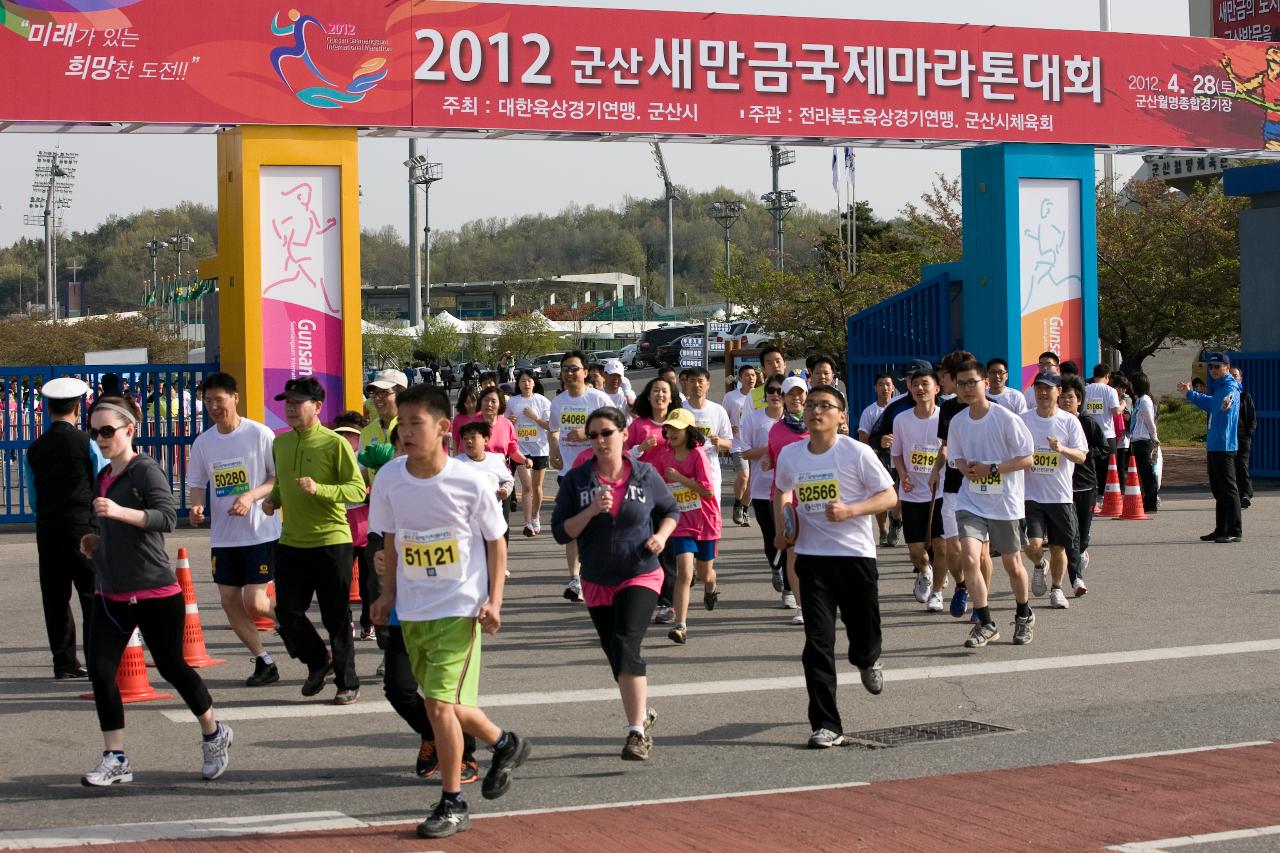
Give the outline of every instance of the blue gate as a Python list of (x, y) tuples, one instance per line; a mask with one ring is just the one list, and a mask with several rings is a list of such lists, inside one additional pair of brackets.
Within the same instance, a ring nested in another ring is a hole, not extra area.
[(1230, 353), (1231, 364), (1241, 368), (1244, 389), (1253, 397), (1257, 411), (1257, 427), (1254, 437), (1250, 461), (1250, 474), (1257, 477), (1280, 478), (1280, 353), (1245, 353)]
[[(0, 450), (4, 457), (3, 481), (0, 485), (0, 523), (33, 522), (34, 518), (26, 456), (27, 448), (47, 425), (40, 390), (45, 381), (62, 376), (78, 376), (90, 385), (89, 401), (98, 394), (103, 377), (111, 373), (118, 377), (121, 391), (132, 395), (144, 413), (137, 436), (138, 451), (150, 454), (159, 462), (174, 490), (180, 517), (187, 515), (186, 473), (190, 445), (206, 424), (196, 390), (205, 376), (219, 368), (217, 364), (183, 364), (59, 365), (44, 367), (0, 367), (0, 396), (5, 404), (0, 419)], [(81, 428), (88, 428), (88, 405), (81, 411)]]

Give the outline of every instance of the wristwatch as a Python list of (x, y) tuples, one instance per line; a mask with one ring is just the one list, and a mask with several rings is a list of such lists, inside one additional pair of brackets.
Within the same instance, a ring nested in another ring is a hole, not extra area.
[(989, 470), (990, 472), (990, 476), (993, 478), (999, 475), (998, 464), (996, 463), (992, 463)]

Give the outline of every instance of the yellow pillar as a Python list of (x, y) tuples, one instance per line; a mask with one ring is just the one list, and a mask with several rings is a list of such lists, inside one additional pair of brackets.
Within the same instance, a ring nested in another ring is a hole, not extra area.
[(218, 279), (219, 365), (239, 382), (242, 414), (282, 430), (282, 405), (272, 400), (291, 376), (314, 375), (326, 388), (324, 421), (344, 409), (360, 409), (362, 396), (357, 141), (355, 128), (242, 126), (218, 134), (219, 255), (200, 263), (200, 278)]

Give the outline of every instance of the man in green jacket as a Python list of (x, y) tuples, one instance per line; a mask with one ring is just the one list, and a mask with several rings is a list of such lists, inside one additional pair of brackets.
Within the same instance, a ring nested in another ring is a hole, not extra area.
[[(328, 675), (333, 672), (337, 688), (334, 704), (350, 705), (360, 697), (349, 603), (353, 559), (352, 540), (344, 505), (365, 500), (365, 486), (353, 451), (345, 439), (320, 424), (319, 415), (325, 395), (322, 385), (312, 376), (289, 380), (276, 400), (285, 402), (285, 418), (291, 429), (275, 438), (272, 450), (276, 473), (275, 485), (262, 507), (269, 516), (279, 507), (284, 513), (282, 531), (276, 551), (276, 615), (281, 636), (291, 656), (308, 665), (308, 675), (301, 690), (303, 696), (314, 696), (324, 688)], [(331, 658), (317, 630), (305, 614), (314, 596), (318, 602), (322, 621), (330, 637)]]

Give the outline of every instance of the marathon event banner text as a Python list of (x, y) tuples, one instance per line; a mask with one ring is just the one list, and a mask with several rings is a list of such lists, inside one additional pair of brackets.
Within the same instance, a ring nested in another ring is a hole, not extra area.
[(200, 0), (4, 0), (0, 5), (0, 121), (154, 123), (211, 125), (276, 124), (750, 137), (949, 139), (1263, 149), (1280, 117), (1280, 105), (1267, 100), (1280, 76), (1280, 63), (1268, 68), (1263, 42), (959, 25), (439, 2), (315, 0), (298, 5)]

